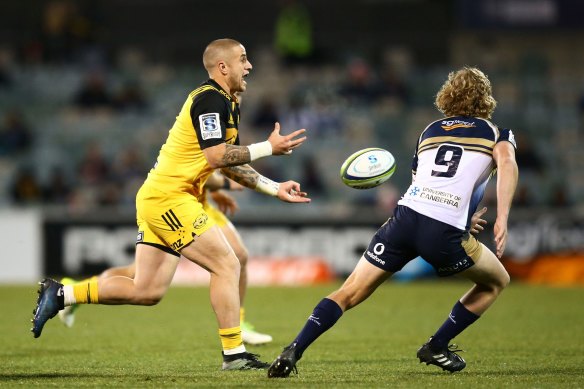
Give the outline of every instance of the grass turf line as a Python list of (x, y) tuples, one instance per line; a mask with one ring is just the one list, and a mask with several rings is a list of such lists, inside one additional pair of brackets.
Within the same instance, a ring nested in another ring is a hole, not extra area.
[[(298, 364), (299, 376), (283, 380), (268, 380), (264, 371), (220, 372), (221, 356), (215, 318), (210, 307), (207, 288), (172, 288), (162, 302), (155, 307), (105, 306), (80, 307), (74, 328), (67, 329), (55, 318), (49, 321), (39, 339), (33, 339), (29, 323), (36, 299), (36, 286), (0, 286), (1, 313), (0, 330), (0, 387), (58, 386), (63, 387), (250, 387), (370, 388), (379, 387), (418, 388), (423, 386), (543, 388), (584, 387), (584, 289), (543, 287), (512, 284), (490, 310), (476, 323), (455, 340), (466, 352), (462, 354), (468, 365), (464, 371), (454, 374), (443, 372), (436, 367), (419, 364), (415, 356), (416, 351), (445, 319), (450, 309), (470, 284), (463, 282), (420, 282), (403, 284), (390, 282), (381, 286), (369, 300), (343, 316), (334, 328), (316, 341)], [(286, 344), (293, 339), (318, 301), (338, 286), (249, 288), (246, 306), (247, 315), (259, 330), (273, 335), (274, 343), (261, 347), (248, 347), (249, 351), (260, 354), (263, 360), (271, 362)]]

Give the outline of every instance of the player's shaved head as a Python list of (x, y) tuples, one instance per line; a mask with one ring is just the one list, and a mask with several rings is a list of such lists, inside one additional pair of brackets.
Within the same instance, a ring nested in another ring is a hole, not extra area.
[(204, 52), (203, 57), (203, 63), (205, 68), (210, 75), (218, 62), (224, 60), (226, 62), (234, 47), (241, 46), (241, 43), (233, 39), (225, 38), (215, 40), (208, 44)]

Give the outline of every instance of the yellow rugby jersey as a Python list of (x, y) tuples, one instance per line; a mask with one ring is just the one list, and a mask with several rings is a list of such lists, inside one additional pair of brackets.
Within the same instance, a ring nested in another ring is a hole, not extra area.
[(202, 150), (222, 143), (239, 144), (238, 128), (239, 122), (239, 104), (236, 98), (228, 94), (213, 80), (209, 79), (189, 94), (173, 126), (170, 130), (166, 141), (161, 148), (156, 163), (149, 173), (145, 184), (168, 193), (188, 193), (198, 197), (204, 192), (203, 187), (207, 179), (214, 169), (210, 167)]

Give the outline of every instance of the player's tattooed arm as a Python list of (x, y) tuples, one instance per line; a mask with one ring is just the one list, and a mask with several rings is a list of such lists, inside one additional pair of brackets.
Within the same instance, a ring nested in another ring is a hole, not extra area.
[(248, 146), (243, 146), (233, 145), (227, 144), (223, 157), (222, 161), (222, 165), (226, 167), (231, 167), (248, 163), (251, 161), (250, 152)]
[(255, 189), (257, 185), (260, 175), (257, 171), (250, 166), (246, 164), (243, 165), (227, 167), (221, 169), (222, 173), (227, 177), (240, 184), (246, 187), (251, 189)]

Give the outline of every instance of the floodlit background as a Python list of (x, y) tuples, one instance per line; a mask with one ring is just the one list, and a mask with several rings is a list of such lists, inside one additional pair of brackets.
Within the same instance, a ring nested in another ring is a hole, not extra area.
[[(550, 284), (584, 284), (584, 57), (584, 3), (567, 0), (469, 0), (447, 1), (411, 0), (260, 1), (122, 0), (40, 1), (23, 0), (0, 2), (0, 253), (2, 283), (31, 282), (42, 276), (79, 276), (97, 273), (109, 266), (131, 263), (135, 237), (134, 198), (188, 93), (207, 78), (200, 59), (205, 45), (215, 38), (232, 37), (244, 43), (253, 67), (242, 103), (241, 144), (265, 140), (277, 119), (285, 132), (307, 127), (310, 140), (290, 157), (270, 157), (252, 165), (273, 180), (298, 180), (314, 200), (309, 206), (284, 204), (251, 191), (235, 194), (242, 210), (233, 218), (251, 252), (250, 281), (256, 284), (310, 284), (348, 275), (377, 227), (387, 218), (409, 182), (411, 158), (419, 132), (441, 114), (433, 107), (434, 95), (450, 71), (465, 65), (478, 66), (490, 76), (499, 105), (493, 119), (499, 126), (513, 128), (517, 140), (520, 181), (511, 218), (510, 239), (505, 264), (515, 278)], [(349, 154), (361, 148), (374, 146), (389, 149), (397, 159), (397, 172), (389, 182), (375, 189), (360, 191), (344, 187), (338, 176), (340, 164)], [(205, 275), (187, 264), (179, 269), (177, 282), (205, 282)], [(400, 277), (406, 279), (428, 276), (428, 267), (416, 260)], [(490, 222), (495, 216), (493, 184), (484, 198)], [(487, 229), (480, 238), (489, 245), (493, 230)]]

